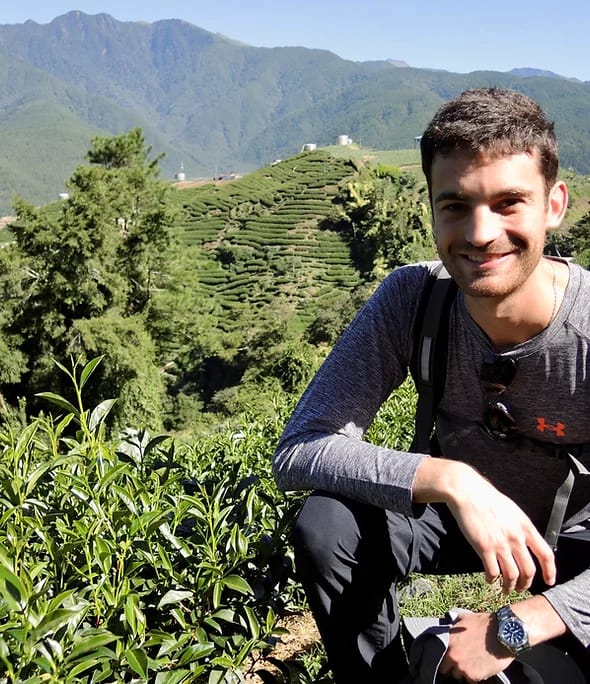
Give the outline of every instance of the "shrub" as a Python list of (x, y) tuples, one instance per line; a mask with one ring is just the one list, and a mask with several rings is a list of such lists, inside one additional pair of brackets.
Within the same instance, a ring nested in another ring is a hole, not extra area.
[(144, 431), (128, 429), (113, 443), (105, 439), (105, 421), (114, 402), (107, 400), (90, 412), (83, 407), (81, 393), (100, 362), (95, 359), (82, 368), (76, 363), (71, 371), (61, 367), (74, 384), (74, 403), (48, 391), (40, 395), (60, 411), (59, 417), (35, 419), (17, 435), (7, 430), (0, 434), (0, 656), (4, 682), (211, 682), (236, 682), (244, 680), (241, 671), (253, 652), (267, 647), (275, 629), (277, 609), (286, 604), (281, 587), (288, 587), (290, 572), (284, 542), (284, 528), (291, 514), (268, 478), (256, 473), (261, 439), (266, 440), (266, 433), (211, 439), (200, 449), (178, 446), (166, 436), (151, 438)]

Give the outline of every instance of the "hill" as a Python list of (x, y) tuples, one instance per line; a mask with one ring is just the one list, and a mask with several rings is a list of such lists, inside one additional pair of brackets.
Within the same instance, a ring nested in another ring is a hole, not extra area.
[(404, 67), (390, 61), (358, 63), (345, 60), (327, 51), (302, 48), (260, 48), (244, 45), (177, 19), (152, 23), (120, 22), (106, 14), (91, 16), (75, 10), (43, 25), (31, 21), (15, 25), (0, 25), (0, 137), (4, 152), (0, 172), (0, 213), (10, 213), (11, 196), (16, 192), (35, 202), (45, 202), (57, 196), (93, 135), (121, 133), (139, 125), (156, 153), (164, 152), (163, 173), (171, 178), (183, 163), (189, 177), (211, 177), (221, 172), (246, 172), (297, 153), (304, 143), (333, 144), (337, 136), (345, 133), (365, 148), (396, 149), (409, 147), (440, 103), (464, 88), (491, 85), (517, 88), (537, 98), (557, 123), (564, 165), (584, 174), (590, 172), (590, 139), (587, 117), (579, 115), (590, 107), (590, 85), (545, 74), (482, 72), (460, 74)]

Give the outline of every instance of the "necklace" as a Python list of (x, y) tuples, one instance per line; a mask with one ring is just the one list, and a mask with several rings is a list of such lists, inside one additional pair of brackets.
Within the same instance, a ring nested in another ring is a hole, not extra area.
[(553, 305), (552, 309), (551, 314), (546, 327), (549, 327), (553, 321), (556, 315), (557, 311), (558, 297), (556, 281), (557, 279), (557, 270), (554, 264), (551, 261), (551, 266), (553, 274), (552, 282), (553, 300)]

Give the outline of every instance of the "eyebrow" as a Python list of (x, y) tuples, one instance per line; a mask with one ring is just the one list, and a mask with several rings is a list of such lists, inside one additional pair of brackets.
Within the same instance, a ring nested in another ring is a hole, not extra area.
[[(524, 198), (530, 197), (534, 194), (530, 189), (514, 188), (508, 188), (495, 193), (491, 200), (493, 200), (505, 197)], [(460, 191), (452, 191), (443, 191), (434, 198), (434, 204), (444, 201), (453, 200), (465, 201), (469, 199), (469, 195)]]

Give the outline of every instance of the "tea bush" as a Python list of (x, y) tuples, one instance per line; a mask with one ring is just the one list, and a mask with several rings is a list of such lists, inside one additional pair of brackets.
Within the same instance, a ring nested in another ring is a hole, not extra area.
[(62, 368), (74, 385), (77, 404), (49, 392), (41, 396), (59, 410), (58, 417), (38, 417), (17, 434), (6, 427), (0, 431), (0, 682), (155, 682), (159, 684), (185, 682), (239, 682), (252, 655), (272, 643), (279, 612), (301, 600), (293, 581), (284, 531), (298, 501), (287, 504), (270, 480), (268, 464), (280, 428), (278, 421), (242, 432), (222, 434), (191, 444), (177, 444), (165, 435), (152, 438), (144, 431), (127, 429), (116, 443), (105, 439), (105, 425), (113, 401), (104, 402), (91, 411), (84, 408), (81, 391), (99, 362), (97, 358), (84, 367)]

